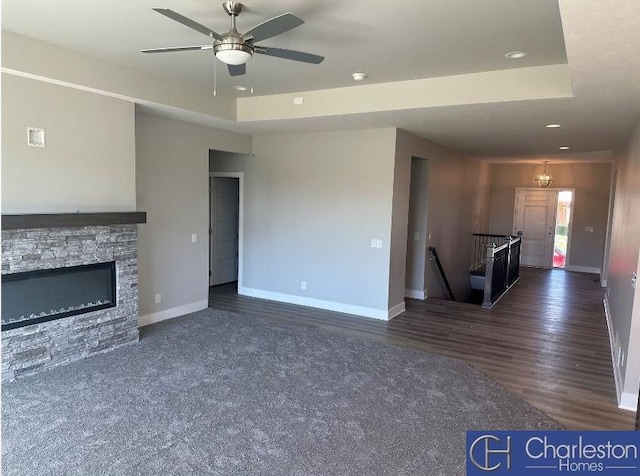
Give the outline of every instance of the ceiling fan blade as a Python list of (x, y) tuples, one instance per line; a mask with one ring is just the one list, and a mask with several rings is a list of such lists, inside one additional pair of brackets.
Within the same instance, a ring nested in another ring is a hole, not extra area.
[(202, 25), (172, 10), (164, 8), (153, 8), (153, 10), (167, 17), (203, 34), (212, 38), (222, 41), (224, 39), (221, 35), (205, 26)]
[(156, 48), (140, 50), (141, 52), (146, 53), (152, 53), (175, 52), (181, 51), (200, 50), (212, 50), (214, 46), (210, 45), (204, 45), (200, 46), (194, 46), (174, 47)]
[(252, 28), (243, 35), (243, 38), (247, 39), (252, 38), (254, 42), (260, 41), (279, 35), (299, 26), (303, 24), (303, 20), (292, 13), (288, 12), (265, 21)]
[(246, 64), (242, 64), (238, 65), (227, 65), (230, 76), (238, 76), (246, 74)]
[(257, 53), (280, 58), (307, 63), (318, 64), (322, 62), (325, 58), (322, 56), (294, 50), (261, 46), (256, 46), (255, 51)]

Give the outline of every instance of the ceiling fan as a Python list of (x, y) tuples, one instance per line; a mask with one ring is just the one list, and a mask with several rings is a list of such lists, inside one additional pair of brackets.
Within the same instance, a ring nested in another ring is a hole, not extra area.
[(230, 75), (235, 76), (246, 74), (246, 64), (255, 53), (296, 61), (314, 64), (318, 64), (325, 60), (323, 56), (293, 50), (257, 45), (255, 43), (284, 33), (303, 24), (303, 20), (290, 12), (279, 15), (263, 22), (252, 28), (242, 35), (236, 30), (236, 18), (244, 9), (244, 5), (236, 1), (226, 1), (222, 3), (222, 7), (231, 18), (231, 29), (226, 33), (220, 34), (172, 10), (164, 8), (154, 8), (153, 10), (165, 16), (205, 35), (214, 40), (211, 45), (171, 47), (140, 50), (145, 53), (155, 53), (200, 50), (213, 50), (217, 59), (227, 64)]

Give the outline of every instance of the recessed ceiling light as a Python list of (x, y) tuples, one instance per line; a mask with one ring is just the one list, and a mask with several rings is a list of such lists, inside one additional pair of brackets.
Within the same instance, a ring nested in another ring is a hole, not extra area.
[(352, 76), (354, 81), (362, 81), (367, 78), (367, 74), (362, 72), (356, 72), (352, 74)]
[(235, 85), (234, 87), (233, 85), (233, 89), (237, 91), (246, 91), (248, 88), (244, 86), (239, 85)]
[(557, 149), (561, 150), (568, 150), (571, 148), (568, 146), (562, 146)]
[(528, 53), (524, 51), (513, 51), (506, 53), (504, 56), (509, 59), (517, 59), (525, 57), (529, 54)]
[(561, 124), (548, 124), (544, 127), (549, 128), (558, 128), (562, 127)]

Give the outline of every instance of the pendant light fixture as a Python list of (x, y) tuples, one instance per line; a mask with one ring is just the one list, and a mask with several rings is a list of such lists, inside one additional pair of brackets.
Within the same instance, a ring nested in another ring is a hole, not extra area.
[(551, 184), (553, 181), (553, 177), (547, 172), (546, 167), (548, 161), (544, 161), (544, 170), (536, 176), (535, 180), (540, 188), (548, 188)]

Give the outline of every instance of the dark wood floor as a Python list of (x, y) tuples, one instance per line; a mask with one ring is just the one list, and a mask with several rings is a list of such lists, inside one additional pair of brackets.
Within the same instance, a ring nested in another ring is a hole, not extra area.
[(357, 335), (377, 341), (410, 347), (465, 360), (570, 429), (633, 429), (634, 413), (617, 409), (607, 330), (602, 302), (603, 290), (593, 275), (560, 271), (529, 269), (524, 268), (521, 279), (507, 295), (489, 311), (471, 304), (432, 300), (423, 301), (407, 299), (405, 313), (388, 322), (236, 295), (235, 285), (224, 285), (211, 288), (209, 306), (243, 313), (256, 314), (296, 325), (310, 325), (349, 335)]

